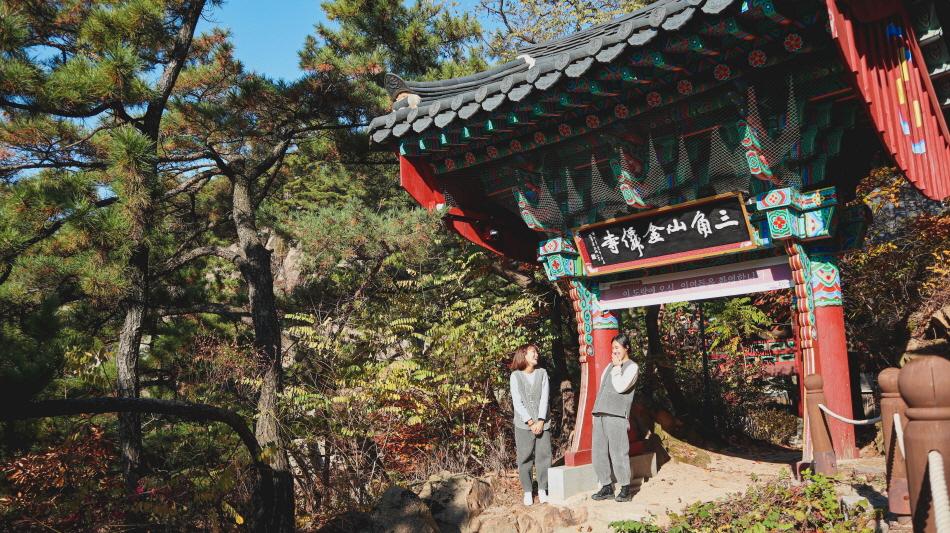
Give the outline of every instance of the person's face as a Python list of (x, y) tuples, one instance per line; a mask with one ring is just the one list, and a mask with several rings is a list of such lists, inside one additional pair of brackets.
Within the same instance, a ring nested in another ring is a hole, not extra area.
[(612, 354), (611, 354), (613, 362), (618, 362), (624, 360), (628, 355), (628, 351), (621, 345), (615, 341), (612, 344)]
[(529, 348), (526, 353), (525, 358), (528, 364), (532, 366), (537, 366), (539, 361), (539, 355), (537, 351), (533, 348)]

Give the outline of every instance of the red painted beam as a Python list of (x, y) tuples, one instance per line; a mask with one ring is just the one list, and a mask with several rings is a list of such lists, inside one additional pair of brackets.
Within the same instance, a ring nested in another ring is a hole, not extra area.
[(863, 98), (865, 106), (886, 149), (910, 182), (930, 199), (941, 200), (950, 196), (950, 132), (939, 104), (904, 4), (899, 0), (826, 0), (833, 36), (845, 63), (851, 71), (853, 84)]

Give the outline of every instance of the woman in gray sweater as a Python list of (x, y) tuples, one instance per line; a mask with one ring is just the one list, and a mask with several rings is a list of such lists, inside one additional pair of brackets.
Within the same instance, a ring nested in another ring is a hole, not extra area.
[(629, 416), (633, 398), (634, 388), (638, 375), (638, 365), (629, 359), (630, 341), (626, 335), (616, 335), (612, 341), (611, 364), (606, 368), (601, 377), (600, 386), (592, 411), (593, 434), (592, 439), (592, 461), (601, 489), (591, 497), (595, 500), (603, 500), (614, 496), (613, 490), (612, 477), (622, 486), (615, 499), (619, 502), (630, 501), (633, 495), (629, 457), (629, 438), (627, 432), (629, 425)]
[(535, 466), (537, 470), (539, 502), (544, 503), (548, 501), (547, 491), (548, 487), (547, 475), (552, 459), (551, 443), (547, 418), (549, 391), (549, 380), (545, 370), (537, 367), (539, 359), (539, 351), (536, 345), (523, 345), (515, 351), (511, 364), (510, 388), (514, 414), (513, 419), (517, 461), (520, 480), (524, 491), (524, 505), (533, 505), (531, 468)]

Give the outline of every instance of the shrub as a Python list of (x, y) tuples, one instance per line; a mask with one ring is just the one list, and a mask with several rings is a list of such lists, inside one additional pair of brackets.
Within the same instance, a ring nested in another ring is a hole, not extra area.
[(665, 529), (653, 524), (630, 520), (609, 523), (610, 528), (618, 533), (699, 533), (728, 531), (761, 532), (779, 531), (870, 532), (874, 530), (875, 511), (865, 503), (854, 512), (847, 512), (839, 501), (832, 478), (804, 471), (805, 483), (795, 485), (786, 477), (770, 482), (757, 482), (752, 484), (745, 494), (738, 494), (731, 498), (713, 502), (698, 502), (691, 505), (681, 514), (669, 513), (671, 524)]

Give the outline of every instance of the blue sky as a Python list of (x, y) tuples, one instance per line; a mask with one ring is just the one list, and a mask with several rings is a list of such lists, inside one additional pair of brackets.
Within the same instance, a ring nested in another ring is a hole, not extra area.
[(248, 69), (260, 72), (276, 78), (293, 79), (300, 74), (297, 51), (301, 49), (306, 36), (312, 34), (317, 23), (326, 21), (319, 0), (230, 0), (206, 15), (199, 27), (199, 31), (215, 26), (231, 29), (237, 59), (241, 60)]
[[(312, 34), (317, 23), (326, 21), (319, 0), (227, 0), (223, 5), (206, 14), (198, 29), (202, 31), (214, 26), (231, 29), (236, 57), (244, 63), (247, 68), (275, 78), (292, 79), (300, 75), (297, 53), (301, 48), (307, 35)], [(461, 0), (460, 4), (470, 9), (477, 5), (477, 0)]]

